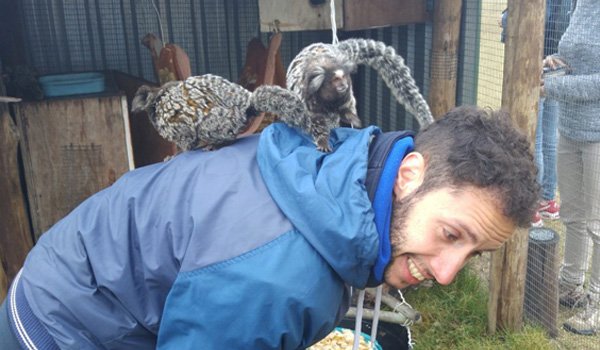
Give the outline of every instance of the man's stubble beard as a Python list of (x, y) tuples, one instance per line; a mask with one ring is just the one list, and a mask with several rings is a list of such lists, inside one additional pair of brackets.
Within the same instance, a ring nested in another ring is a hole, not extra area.
[(391, 258), (384, 272), (384, 277), (386, 274), (389, 267), (393, 264), (394, 260), (404, 253), (403, 250), (407, 235), (407, 230), (406, 223), (408, 218), (413, 212), (415, 205), (424, 195), (428, 191), (424, 191), (420, 188), (401, 199), (394, 199), (392, 205), (392, 217), (390, 225)]
[(390, 226), (390, 240), (392, 248), (392, 256), (394, 257), (400, 254), (403, 245), (406, 239), (407, 231), (406, 223), (408, 218), (412, 213), (416, 203), (421, 196), (417, 190), (402, 199), (394, 199), (392, 206), (392, 216)]

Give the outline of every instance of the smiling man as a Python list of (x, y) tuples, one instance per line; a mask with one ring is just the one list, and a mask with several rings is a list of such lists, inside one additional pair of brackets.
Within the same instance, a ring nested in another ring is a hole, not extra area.
[(531, 177), (535, 170), (527, 157), (529, 144), (511, 127), (507, 116), (499, 113), (486, 116), (485, 112), (472, 107), (462, 107), (451, 112), (445, 117), (417, 135), (415, 150), (404, 155), (395, 180), (391, 235), (393, 259), (387, 266), (385, 281), (398, 289), (419, 283), (426, 279), (432, 279), (443, 285), (449, 284), (469, 258), (482, 252), (496, 250), (507, 240), (518, 226), (528, 227), (525, 214), (530, 211), (533, 196), (539, 189)]
[(471, 256), (498, 248), (510, 237), (516, 226), (527, 226), (538, 198), (534, 165), (527, 140), (511, 124), (506, 115), (489, 113), (473, 107), (458, 107), (418, 134), (414, 141), (412, 132), (381, 132), (377, 127), (335, 129), (330, 139), (333, 152), (319, 153), (309, 137), (282, 124), (272, 124), (259, 135), (240, 139), (236, 143), (213, 152), (189, 151), (165, 162), (134, 170), (122, 176), (114, 185), (90, 197), (43, 235), (29, 254), (0, 311), (0, 348), (77, 349), (304, 349), (327, 335), (347, 312), (349, 301), (348, 286), (359, 288), (387, 283), (400, 289), (430, 279), (448, 285)]

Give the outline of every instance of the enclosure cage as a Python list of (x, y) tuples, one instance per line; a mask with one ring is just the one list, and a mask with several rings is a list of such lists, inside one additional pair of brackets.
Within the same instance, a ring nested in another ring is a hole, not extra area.
[[(544, 79), (558, 79), (569, 92), (554, 93), (548, 86), (548, 94), (526, 108), (519, 126), (532, 138), (542, 191), (539, 218), (531, 218), (535, 225), (543, 225), (543, 232), (531, 230), (521, 235), (520, 248), (524, 265), (503, 274), (513, 274), (521, 302), (522, 322), (542, 328), (557, 349), (600, 349), (600, 316), (592, 316), (594, 306), (598, 314), (600, 287), (600, 123), (600, 97), (600, 57), (588, 53), (572, 56), (574, 48), (560, 38), (572, 39), (580, 34), (569, 33), (570, 20), (575, 14), (577, 31), (597, 26), (598, 18), (581, 15), (600, 5), (596, 0), (541, 0), (531, 2), (540, 8), (532, 9), (516, 0), (441, 0), (355, 1), (334, 0), (336, 26), (332, 27), (330, 1), (152, 0), (0, 0), (0, 71), (5, 75), (17, 66), (28, 66), (35, 76), (81, 78), (77, 91), (88, 87), (87, 95), (51, 95), (57, 90), (44, 86), (46, 99), (25, 96), (23, 103), (9, 107), (0, 103), (1, 147), (0, 197), (10, 199), (0, 202), (0, 257), (0, 296), (4, 297), (28, 250), (46, 229), (91, 194), (111, 184), (127, 170), (160, 161), (174, 151), (173, 145), (160, 138), (146, 119), (130, 114), (129, 106), (134, 92), (141, 84), (161, 84), (157, 53), (171, 43), (192, 75), (215, 74), (233, 81), (243, 80), (250, 53), (265, 54), (276, 33), (281, 33), (275, 76), (280, 78), (296, 54), (308, 44), (358, 37), (378, 40), (392, 46), (404, 58), (421, 92), (434, 111), (457, 105), (476, 105), (497, 110), (513, 102), (503, 88), (520, 79), (518, 62), (538, 62), (541, 71), (543, 57), (566, 53), (568, 70), (546, 73)], [(376, 125), (385, 130), (420, 130), (419, 122), (399, 104), (376, 71), (361, 66), (352, 79), (362, 125)], [(582, 308), (561, 304), (565, 278), (572, 284), (581, 285), (586, 303)], [(478, 259), (478, 275), (493, 289), (494, 257), (487, 254)], [(585, 313), (596, 335), (582, 335), (566, 329), (564, 325)], [(514, 52), (521, 49), (532, 37), (540, 39), (528, 51)], [(600, 54), (600, 44), (589, 38), (590, 52)], [(545, 25), (525, 27), (536, 14)], [(439, 41), (439, 28), (446, 30), (446, 41)], [(523, 57), (529, 52), (539, 52), (539, 57)], [(6, 95), (6, 88), (0, 83), (0, 95)], [(530, 90), (514, 93), (524, 95), (532, 94)], [(565, 258), (569, 267), (561, 270)], [(490, 298), (498, 294), (490, 289)]]

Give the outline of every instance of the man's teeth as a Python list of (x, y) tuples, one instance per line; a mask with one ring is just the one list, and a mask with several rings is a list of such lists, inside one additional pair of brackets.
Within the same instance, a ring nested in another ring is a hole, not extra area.
[(409, 270), (412, 276), (416, 279), (420, 281), (424, 281), (425, 279), (426, 278), (422, 275), (417, 267), (411, 259), (408, 259), (408, 264)]

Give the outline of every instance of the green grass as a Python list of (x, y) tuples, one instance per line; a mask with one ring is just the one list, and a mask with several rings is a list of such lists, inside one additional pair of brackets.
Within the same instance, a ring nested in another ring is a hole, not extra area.
[(475, 274), (466, 268), (459, 274), (454, 282), (448, 286), (435, 286), (431, 288), (420, 288), (405, 293), (406, 300), (415, 308), (421, 312), (423, 321), (410, 327), (415, 350), (434, 349), (517, 349), (522, 350), (557, 349), (547, 337), (544, 329), (525, 326), (520, 332), (499, 332), (494, 335), (487, 335), (487, 291)]

